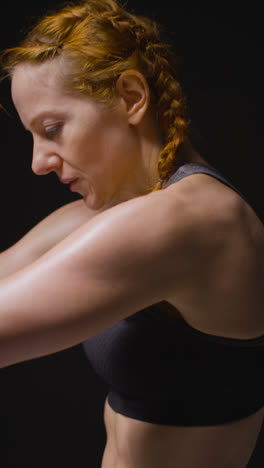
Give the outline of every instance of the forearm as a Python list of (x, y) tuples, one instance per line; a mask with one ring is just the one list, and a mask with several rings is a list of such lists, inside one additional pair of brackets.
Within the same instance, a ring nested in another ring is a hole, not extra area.
[[(101, 329), (102, 320), (97, 321), (94, 313), (100, 314), (100, 304), (96, 305), (96, 298), (100, 296), (97, 282), (88, 271), (83, 273), (83, 262), (85, 245), (89, 244), (87, 226), (71, 235), (32, 264), (0, 281), (0, 367), (5, 367), (13, 364), (58, 352), (76, 345), (93, 335)], [(107, 310), (107, 298), (102, 309)], [(110, 323), (106, 319), (106, 326)]]
[(64, 239), (70, 234), (95, 216), (97, 212), (93, 212), (84, 205), (83, 200), (79, 200), (63, 206), (52, 213), (36, 225), (15, 244), (0, 254), (0, 279), (3, 279), (21, 270), (35, 261)]
[(12, 247), (0, 253), (0, 280), (6, 278), (11, 275), (33, 262), (36, 257), (32, 251), (32, 255), (24, 255), (23, 250), (14, 252), (14, 248)]
[[(0, 367), (54, 353), (74, 346), (136, 312), (161, 301), (177, 288), (181, 290), (189, 285), (191, 273), (197, 275), (193, 269), (193, 257), (200, 254), (200, 243), (196, 247), (193, 231), (193, 223), (189, 222), (184, 229), (173, 220), (168, 226), (167, 213), (158, 196), (152, 198), (144, 197), (110, 209), (84, 224), (35, 262), (16, 273), (0, 281)], [(150, 227), (146, 232), (144, 228), (146, 224)], [(185, 245), (187, 237), (188, 255)], [(165, 234), (163, 226), (167, 223)], [(158, 219), (160, 228), (156, 228)], [(158, 270), (152, 265), (159, 265)], [(189, 235), (193, 235), (190, 243)], [(193, 249), (190, 253), (190, 244)]]

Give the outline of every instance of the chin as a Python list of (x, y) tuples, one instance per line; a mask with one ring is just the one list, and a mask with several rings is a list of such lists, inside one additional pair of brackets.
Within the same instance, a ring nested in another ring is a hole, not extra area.
[(86, 206), (95, 211), (103, 211), (108, 208), (105, 207), (105, 203), (97, 197), (92, 195), (93, 194), (89, 193), (88, 194), (83, 196), (83, 199)]

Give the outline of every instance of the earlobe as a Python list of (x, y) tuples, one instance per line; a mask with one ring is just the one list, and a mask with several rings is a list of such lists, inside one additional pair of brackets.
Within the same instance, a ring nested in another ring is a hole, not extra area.
[(125, 108), (129, 124), (134, 125), (138, 125), (143, 118), (148, 108), (150, 100), (150, 94), (149, 87), (145, 78), (139, 71), (130, 70), (121, 74), (116, 84), (116, 91), (118, 96), (122, 98)]

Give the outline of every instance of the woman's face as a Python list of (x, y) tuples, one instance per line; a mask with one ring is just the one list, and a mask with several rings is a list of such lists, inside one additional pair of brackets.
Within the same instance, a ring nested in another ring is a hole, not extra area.
[(121, 104), (112, 109), (86, 96), (67, 92), (60, 86), (58, 76), (58, 64), (54, 60), (41, 65), (21, 64), (16, 67), (12, 79), (12, 98), (22, 122), (27, 130), (31, 131), (33, 138), (33, 151), (32, 170), (38, 175), (44, 175), (54, 171), (62, 182), (68, 183), (69, 180), (78, 179), (71, 186), (72, 191), (76, 191), (82, 195), (87, 206), (95, 210), (102, 210), (145, 192), (145, 181), (140, 177), (142, 163), (140, 155), (140, 148), (138, 135), (134, 128), (128, 123), (124, 109)]

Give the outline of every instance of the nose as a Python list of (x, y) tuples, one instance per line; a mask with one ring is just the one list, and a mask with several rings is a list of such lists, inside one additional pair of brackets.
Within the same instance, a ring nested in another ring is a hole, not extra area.
[(55, 153), (47, 148), (47, 150), (45, 150), (44, 146), (35, 142), (34, 143), (33, 150), (32, 163), (31, 167), (33, 172), (37, 175), (46, 175), (54, 170), (55, 172), (62, 166), (62, 159)]

